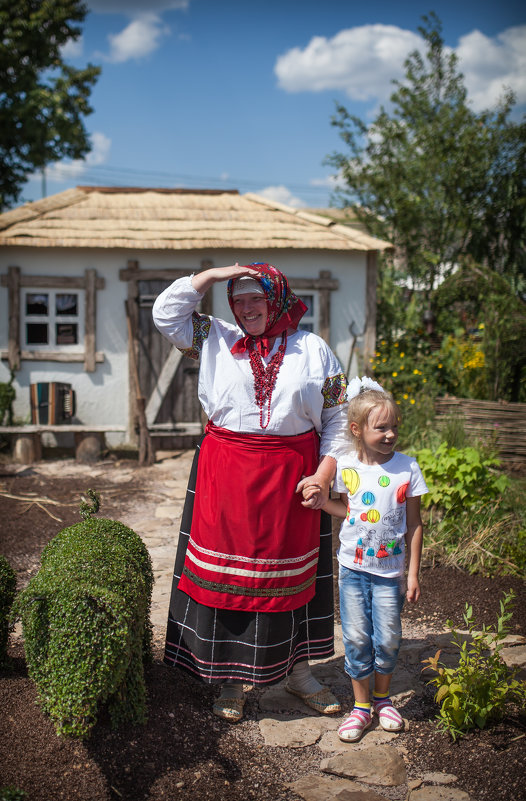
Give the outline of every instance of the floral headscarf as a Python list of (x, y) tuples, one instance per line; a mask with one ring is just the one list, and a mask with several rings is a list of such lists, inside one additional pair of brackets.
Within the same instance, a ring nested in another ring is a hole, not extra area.
[[(291, 290), (286, 276), (273, 266), (266, 263), (254, 263), (246, 266), (258, 271), (258, 275), (250, 276), (259, 283), (264, 291), (267, 302), (268, 314), (265, 331), (258, 338), (247, 335), (236, 342), (231, 350), (233, 354), (242, 353), (248, 348), (249, 340), (253, 340), (258, 351), (264, 356), (268, 355), (269, 349), (269, 340), (278, 336), (288, 329), (296, 330), (300, 320), (307, 310), (305, 305)], [(227, 294), (230, 307), (239, 326), (245, 331), (234, 310), (233, 299), (233, 278), (227, 284)]]

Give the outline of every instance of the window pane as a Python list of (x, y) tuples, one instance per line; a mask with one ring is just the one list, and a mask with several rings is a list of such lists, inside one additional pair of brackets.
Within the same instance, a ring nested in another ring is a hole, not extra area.
[(307, 316), (312, 316), (313, 312), (313, 296), (311, 295), (299, 295), (298, 297), (300, 298), (307, 307), (306, 317)]
[(76, 323), (58, 323), (56, 326), (56, 345), (69, 345), (78, 343), (78, 327)]
[(56, 294), (56, 315), (77, 315), (78, 311), (77, 294)]
[(48, 323), (26, 323), (26, 341), (28, 345), (33, 345), (48, 344)]
[(26, 293), (26, 315), (47, 315), (49, 307), (49, 299), (48, 294), (38, 293)]

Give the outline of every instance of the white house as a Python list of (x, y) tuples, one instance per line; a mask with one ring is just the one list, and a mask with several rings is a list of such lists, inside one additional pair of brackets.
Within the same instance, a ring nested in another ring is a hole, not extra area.
[[(148, 427), (165, 444), (175, 445), (167, 433), (195, 433), (201, 422), (196, 396), (196, 363), (181, 357), (157, 332), (150, 321), (153, 298), (174, 279), (216, 264), (271, 262), (286, 274), (294, 291), (306, 301), (309, 310), (303, 322), (329, 342), (346, 372), (362, 371), (375, 347), (376, 299), (376, 256), (391, 245), (328, 217), (285, 206), (251, 194), (240, 195), (237, 191), (95, 187), (78, 187), (0, 214), (0, 381), (8, 382), (11, 368), (15, 371), (15, 416), (18, 422), (31, 423), (30, 385), (58, 382), (72, 385), (76, 399), (75, 422), (88, 426), (105, 425), (110, 445), (136, 442), (137, 396), (145, 398)], [(223, 285), (216, 285), (203, 302), (206, 311), (232, 320)]]

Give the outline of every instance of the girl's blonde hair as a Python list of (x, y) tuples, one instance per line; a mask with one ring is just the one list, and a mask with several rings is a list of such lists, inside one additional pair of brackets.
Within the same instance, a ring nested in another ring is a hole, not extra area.
[(351, 423), (355, 423), (362, 432), (372, 410), (378, 407), (386, 407), (390, 409), (398, 424), (401, 418), (399, 407), (390, 393), (373, 389), (366, 389), (348, 401), (348, 432), (353, 442), (356, 442), (356, 438), (350, 429)]

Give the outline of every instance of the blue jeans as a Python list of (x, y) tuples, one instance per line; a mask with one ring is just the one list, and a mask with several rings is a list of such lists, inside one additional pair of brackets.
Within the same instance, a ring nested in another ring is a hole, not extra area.
[(357, 680), (365, 679), (374, 672), (387, 675), (393, 673), (396, 663), (401, 641), (401, 612), (404, 601), (404, 577), (389, 578), (365, 572), (352, 570), (340, 565), (339, 576), (340, 607), (343, 638), (345, 649), (345, 671), (353, 678)]

